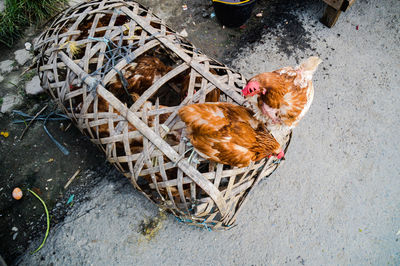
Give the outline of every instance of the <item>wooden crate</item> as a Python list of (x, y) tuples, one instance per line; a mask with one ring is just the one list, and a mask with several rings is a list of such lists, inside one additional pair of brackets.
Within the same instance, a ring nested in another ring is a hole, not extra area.
[(347, 11), (355, 1), (356, 0), (323, 0), (327, 5), (323, 16), (321, 19), (322, 23), (329, 27), (333, 27), (337, 21), (342, 11)]

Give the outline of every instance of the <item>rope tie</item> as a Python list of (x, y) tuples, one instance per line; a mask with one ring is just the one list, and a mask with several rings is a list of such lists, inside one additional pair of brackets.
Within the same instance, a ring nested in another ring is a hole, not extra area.
[(104, 37), (102, 38), (93, 37), (89, 36), (89, 37), (86, 38), (92, 40), (100, 42), (102, 42), (106, 43), (107, 47), (110, 48), (109, 43), (110, 40), (109, 39)]

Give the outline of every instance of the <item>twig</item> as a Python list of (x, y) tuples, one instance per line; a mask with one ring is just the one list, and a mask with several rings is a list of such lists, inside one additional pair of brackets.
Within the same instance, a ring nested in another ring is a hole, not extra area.
[(69, 123), (67, 127), (65, 128), (64, 132), (65, 132), (69, 129), (72, 124), (73, 123)]
[(19, 77), (21, 77), (26, 73), (31, 70), (35, 68), (37, 64), (36, 60), (37, 61), (36, 57), (35, 59), (34, 57), (34, 62), (27, 68), (21, 73)]
[(23, 140), (22, 139), (25, 133), (30, 126), (37, 117), (49, 106), (47, 105), (45, 105), (33, 118), (28, 124), (23, 131), (19, 139), (19, 140)]
[(68, 181), (65, 185), (64, 188), (64, 189), (68, 189), (67, 188), (80, 172), (82, 170), (78, 169), (74, 174)]
[(50, 226), (50, 222), (49, 213), (46, 205), (44, 201), (34, 192), (28, 188), (27, 190), (33, 194), (34, 196), (38, 198), (43, 205), (46, 213), (47, 223), (47, 228), (44, 239), (43, 240), (40, 246), (34, 251), (30, 254), (33, 254), (40, 250), (43, 246), (47, 238), (49, 232)]

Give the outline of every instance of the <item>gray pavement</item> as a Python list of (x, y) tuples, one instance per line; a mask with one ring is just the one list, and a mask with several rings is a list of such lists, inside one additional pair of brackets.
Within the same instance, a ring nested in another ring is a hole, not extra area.
[[(308, 34), (310, 49), (284, 48), (294, 51), (290, 57), (281, 49), (279, 35), (267, 33), (258, 43), (241, 51), (230, 66), (249, 77), (260, 72), (269, 71), (288, 65), (295, 65), (300, 58), (318, 54), (323, 61), (314, 77), (315, 97), (309, 112), (294, 131), (294, 136), (284, 164), (268, 179), (261, 182), (238, 217), (237, 227), (225, 232), (213, 232), (181, 224), (170, 215), (160, 222), (161, 229), (149, 241), (139, 232), (140, 222), (158, 215), (158, 209), (132, 188), (127, 180), (107, 176), (88, 193), (91, 200), (76, 206), (72, 214), (51, 230), (48, 240), (42, 249), (34, 255), (27, 253), (20, 260), (21, 265), (127, 265), (299, 265), (400, 265), (400, 157), (399, 153), (400, 73), (400, 2), (396, 0), (376, 1), (358, 0), (340, 19), (334, 28), (329, 29), (315, 22), (322, 10), (312, 9), (296, 12)], [(31, 250), (38, 246), (39, 240), (32, 245)]]

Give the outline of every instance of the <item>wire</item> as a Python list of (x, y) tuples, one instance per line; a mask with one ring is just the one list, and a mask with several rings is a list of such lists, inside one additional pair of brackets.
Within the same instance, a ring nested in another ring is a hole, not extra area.
[(44, 239), (43, 240), (40, 246), (34, 251), (30, 254), (33, 254), (40, 250), (43, 246), (48, 236), (49, 231), (50, 227), (50, 222), (49, 213), (46, 205), (44, 201), (34, 192), (28, 188), (27, 190), (33, 194), (34, 196), (38, 198), (43, 205), (45, 210), (47, 221), (47, 228)]

